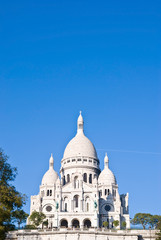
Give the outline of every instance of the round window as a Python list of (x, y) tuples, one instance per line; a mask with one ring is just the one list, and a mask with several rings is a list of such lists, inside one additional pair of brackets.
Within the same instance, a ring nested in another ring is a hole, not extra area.
[(104, 209), (107, 211), (110, 211), (111, 209), (112, 208), (108, 205), (105, 205)]
[(49, 212), (53, 209), (52, 208), (51, 206), (47, 206), (46, 209), (47, 212)]

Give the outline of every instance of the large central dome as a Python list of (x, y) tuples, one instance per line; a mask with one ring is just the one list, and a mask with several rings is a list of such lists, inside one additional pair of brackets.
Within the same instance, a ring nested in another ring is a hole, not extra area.
[(82, 133), (77, 133), (75, 137), (69, 142), (64, 152), (64, 156), (63, 157), (64, 159), (67, 158), (82, 156), (87, 157), (96, 158), (97, 160), (97, 154), (94, 146), (90, 140)]
[(80, 114), (78, 118), (77, 125), (77, 133), (75, 137), (69, 142), (64, 152), (64, 156), (63, 157), (64, 159), (69, 158), (82, 156), (85, 157), (90, 157), (96, 159), (97, 159), (97, 153), (94, 146), (90, 140), (84, 135), (83, 128), (83, 119), (80, 111)]

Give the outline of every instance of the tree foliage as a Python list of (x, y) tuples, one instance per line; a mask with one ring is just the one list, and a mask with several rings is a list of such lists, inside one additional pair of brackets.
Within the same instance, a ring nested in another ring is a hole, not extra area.
[(28, 225), (25, 226), (24, 229), (35, 229), (37, 228), (33, 225), (28, 224)]
[(144, 230), (147, 224), (148, 225), (150, 221), (150, 219), (152, 215), (148, 213), (137, 213), (137, 215), (136, 213), (134, 217), (131, 221), (131, 223), (135, 225), (141, 224)]
[(105, 222), (104, 220), (103, 225), (106, 229), (109, 225), (110, 224), (106, 221)]
[(119, 221), (118, 220), (114, 220), (113, 223), (113, 224), (115, 227), (119, 226)]
[(125, 229), (126, 227), (126, 222), (124, 220), (122, 223), (122, 228)]
[(150, 227), (154, 229), (157, 228), (158, 223), (161, 221), (161, 216), (159, 215), (152, 215), (148, 213), (137, 213), (131, 221), (132, 224), (137, 225), (141, 224), (144, 230), (146, 227), (146, 226)]
[(151, 215), (150, 219), (149, 224), (150, 225), (152, 229), (156, 229), (158, 226), (159, 222), (161, 222), (161, 216), (159, 215)]
[(29, 215), (25, 212), (23, 212), (25, 211), (21, 209), (19, 210), (15, 210), (12, 215), (14, 220), (14, 221), (18, 223), (18, 227), (20, 230), (20, 225), (25, 222), (27, 218)]
[(33, 224), (35, 227), (41, 226), (40, 225), (42, 222), (43, 224), (43, 220), (47, 217), (46, 216), (45, 214), (41, 212), (33, 211), (29, 218), (29, 219)]
[[(160, 220), (157, 225), (157, 229), (159, 230), (156, 234), (157, 237), (156, 240), (161, 240), (161, 220)], [(161, 217), (161, 216), (160, 215), (160, 217)]]
[(0, 239), (5, 239), (5, 235), (7, 231), (12, 230), (14, 229), (13, 218), (14, 220), (13, 214), (15, 211), (19, 211), (22, 208), (26, 201), (26, 196), (19, 193), (16, 189), (10, 182), (14, 181), (17, 174), (17, 169), (11, 166), (7, 161), (8, 161), (8, 157), (3, 153), (2, 149), (0, 149)]

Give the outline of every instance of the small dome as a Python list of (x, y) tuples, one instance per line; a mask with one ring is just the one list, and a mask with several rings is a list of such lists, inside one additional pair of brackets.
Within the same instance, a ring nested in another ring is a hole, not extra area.
[(51, 156), (49, 160), (49, 169), (44, 175), (42, 179), (42, 185), (54, 185), (52, 184), (56, 183), (57, 179), (59, 178), (58, 175), (53, 168), (54, 158), (53, 160), (53, 156), (51, 153)]
[(98, 179), (98, 183), (100, 184), (109, 185), (116, 184), (116, 179), (114, 175), (110, 169), (109, 168), (105, 168), (100, 174)]
[(42, 185), (54, 185), (52, 184), (56, 183), (57, 179), (59, 178), (58, 175), (54, 170), (55, 169), (50, 168), (44, 175), (42, 179)]
[(116, 179), (113, 173), (109, 168), (108, 163), (109, 165), (109, 159), (107, 155), (107, 152), (104, 159), (104, 169), (100, 174), (98, 179), (98, 183), (101, 184), (107, 185), (116, 184)]
[(90, 140), (84, 135), (83, 129), (84, 121), (83, 123), (83, 118), (80, 111), (80, 114), (78, 118), (77, 125), (77, 133), (75, 137), (69, 142), (64, 152), (64, 154), (63, 158), (79, 157), (80, 156), (89, 157), (97, 159), (97, 154), (94, 146)]

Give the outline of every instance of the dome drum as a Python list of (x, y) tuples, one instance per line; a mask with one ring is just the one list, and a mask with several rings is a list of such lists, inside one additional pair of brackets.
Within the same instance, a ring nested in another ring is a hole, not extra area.
[(99, 161), (98, 159), (94, 159), (86, 157), (74, 157), (76, 158), (72, 158), (62, 159), (61, 164), (64, 169), (69, 168), (70, 166), (70, 168), (78, 166), (81, 167), (88, 167), (95, 168), (99, 169)]

